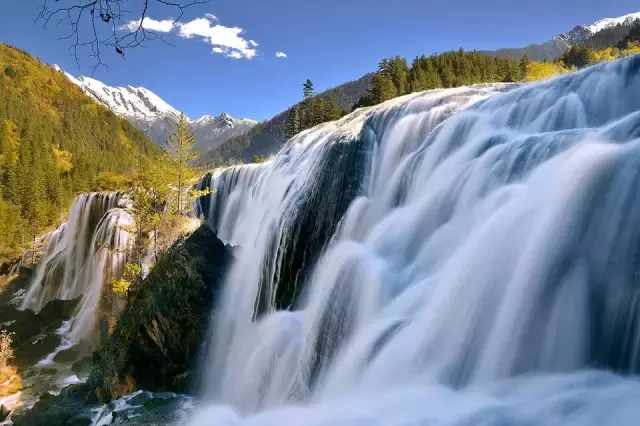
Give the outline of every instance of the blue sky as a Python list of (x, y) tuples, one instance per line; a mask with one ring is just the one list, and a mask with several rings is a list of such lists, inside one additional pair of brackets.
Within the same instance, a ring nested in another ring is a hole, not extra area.
[[(189, 8), (180, 21), (185, 25), (155, 24), (167, 32), (163, 37), (174, 46), (158, 41), (148, 43), (147, 48), (128, 51), (124, 60), (111, 53), (103, 55), (109, 67), (96, 69), (94, 76), (110, 85), (145, 86), (194, 119), (206, 113), (218, 114), (224, 111), (234, 116), (263, 120), (271, 117), (300, 99), (304, 79), (311, 78), (318, 92), (376, 70), (379, 59), (394, 55), (412, 57), (463, 47), (467, 49), (492, 49), (502, 47), (517, 47), (544, 41), (581, 23), (590, 23), (603, 17), (615, 17), (640, 10), (637, 0), (541, 0), (526, 2), (507, 0), (320, 0), (214, 0), (207, 4)], [(33, 24), (43, 0), (5, 0), (0, 10), (0, 41), (21, 47), (46, 62), (59, 64), (64, 70), (76, 75), (92, 74), (88, 53), (81, 54), (80, 69), (69, 53), (69, 41), (57, 39), (63, 34), (54, 28), (44, 32), (41, 24)], [(154, 4), (153, 0), (148, 17), (160, 21), (177, 16), (176, 10)], [(128, 10), (135, 11), (142, 0), (129, 0)], [(276, 52), (284, 52), (288, 58), (276, 58)], [(58, 4), (73, 2), (78, 0), (59, 0)]]

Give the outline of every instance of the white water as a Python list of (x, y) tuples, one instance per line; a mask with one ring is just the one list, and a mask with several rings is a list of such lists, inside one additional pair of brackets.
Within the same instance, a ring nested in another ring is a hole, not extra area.
[(123, 208), (125, 202), (118, 193), (91, 193), (81, 195), (74, 201), (67, 222), (49, 234), (46, 254), (40, 260), (32, 283), (26, 295), (21, 307), (39, 311), (51, 300), (70, 300), (81, 296), (77, 312), (70, 329), (67, 345), (82, 339), (94, 340), (96, 328), (95, 315), (105, 280), (117, 277), (122, 273), (126, 259), (126, 250), (130, 243), (128, 228), (132, 226), (132, 218)]
[[(635, 424), (639, 416), (640, 383), (635, 377), (639, 364), (638, 296), (640, 184), (640, 57), (633, 57), (540, 84), (507, 90), (504, 86), (451, 89), (408, 96), (297, 136), (268, 165), (224, 171), (211, 183), (219, 189), (232, 172), (237, 183), (220, 192), (226, 201), (209, 206), (209, 220), (227, 241), (242, 246), (216, 310), (204, 407), (191, 419), (191, 425), (466, 425)], [(334, 170), (325, 160), (337, 146), (360, 143), (366, 150), (358, 191), (316, 264), (295, 287), (304, 286), (302, 298), (290, 306), (277, 303), (288, 249), (310, 235), (290, 228), (311, 207), (319, 228), (340, 191), (327, 187), (322, 175), (328, 171), (336, 179), (354, 172), (350, 169)], [(304, 201), (321, 192), (331, 196), (310, 207)]]

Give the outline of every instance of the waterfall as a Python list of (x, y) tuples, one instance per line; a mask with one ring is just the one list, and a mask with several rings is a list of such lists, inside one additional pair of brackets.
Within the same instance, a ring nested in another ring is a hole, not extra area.
[(27, 292), (21, 307), (40, 311), (50, 300), (69, 300), (81, 297), (77, 313), (71, 326), (70, 335), (73, 341), (83, 338), (94, 340), (93, 334), (96, 330), (96, 312), (103, 289), (103, 283), (122, 274), (126, 260), (126, 250), (130, 245), (128, 228), (132, 227), (132, 219), (124, 209), (126, 202), (119, 193), (89, 193), (78, 196), (73, 204), (67, 221), (45, 237), (47, 251), (39, 261), (34, 278)]
[(402, 97), (307, 131), (293, 138), (271, 162), (257, 166), (239, 166), (206, 175), (200, 186), (218, 189), (199, 205), (211, 225), (240, 249), (215, 310), (204, 402), (191, 421), (194, 426), (226, 424), (276, 425), (537, 424), (629, 424), (637, 421), (640, 384), (634, 375), (640, 371), (640, 221), (640, 55), (532, 85), (487, 85), (431, 91)]

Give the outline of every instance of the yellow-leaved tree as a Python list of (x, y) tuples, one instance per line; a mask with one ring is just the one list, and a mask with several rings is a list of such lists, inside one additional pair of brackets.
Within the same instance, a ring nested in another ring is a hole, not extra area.
[(530, 82), (544, 80), (556, 76), (560, 74), (567, 73), (568, 71), (561, 62), (530, 62), (527, 66), (525, 81)]

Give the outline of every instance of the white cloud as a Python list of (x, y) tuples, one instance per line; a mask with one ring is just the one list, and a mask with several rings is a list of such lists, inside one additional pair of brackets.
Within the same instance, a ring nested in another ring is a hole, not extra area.
[(289, 56), (286, 53), (279, 51), (275, 53), (275, 55), (277, 58), (281, 58), (285, 59)]
[[(159, 32), (167, 33), (172, 31), (174, 27), (174, 22), (172, 19), (160, 20), (155, 20), (149, 17), (145, 17), (142, 23), (142, 28), (152, 31)], [(135, 20), (128, 23), (120, 29), (127, 29), (130, 31), (136, 31), (140, 26), (140, 20)]]
[[(170, 19), (162, 20), (158, 21), (146, 16), (142, 22), (142, 27), (147, 30), (158, 32), (168, 33), (177, 30), (178, 36), (188, 39), (199, 37), (213, 46), (212, 53), (221, 54), (229, 58), (238, 59), (246, 58), (251, 59), (258, 54), (258, 43), (254, 40), (248, 40), (243, 37), (245, 30), (239, 27), (229, 27), (219, 24), (219, 20), (214, 14), (206, 13), (203, 17), (197, 18), (187, 22), (175, 22)], [(123, 30), (136, 31), (140, 26), (140, 20), (130, 22), (121, 28)]]
[(205, 17), (195, 19), (191, 21), (178, 24), (178, 35), (184, 38), (191, 39), (195, 37), (201, 37), (207, 42), (214, 46), (212, 52), (222, 54), (227, 57), (237, 59), (245, 58), (250, 59), (257, 55), (257, 48), (258, 43), (253, 40), (247, 40), (242, 37), (244, 29), (237, 27), (227, 27), (223, 25), (217, 24), (215, 20), (205, 14)]

